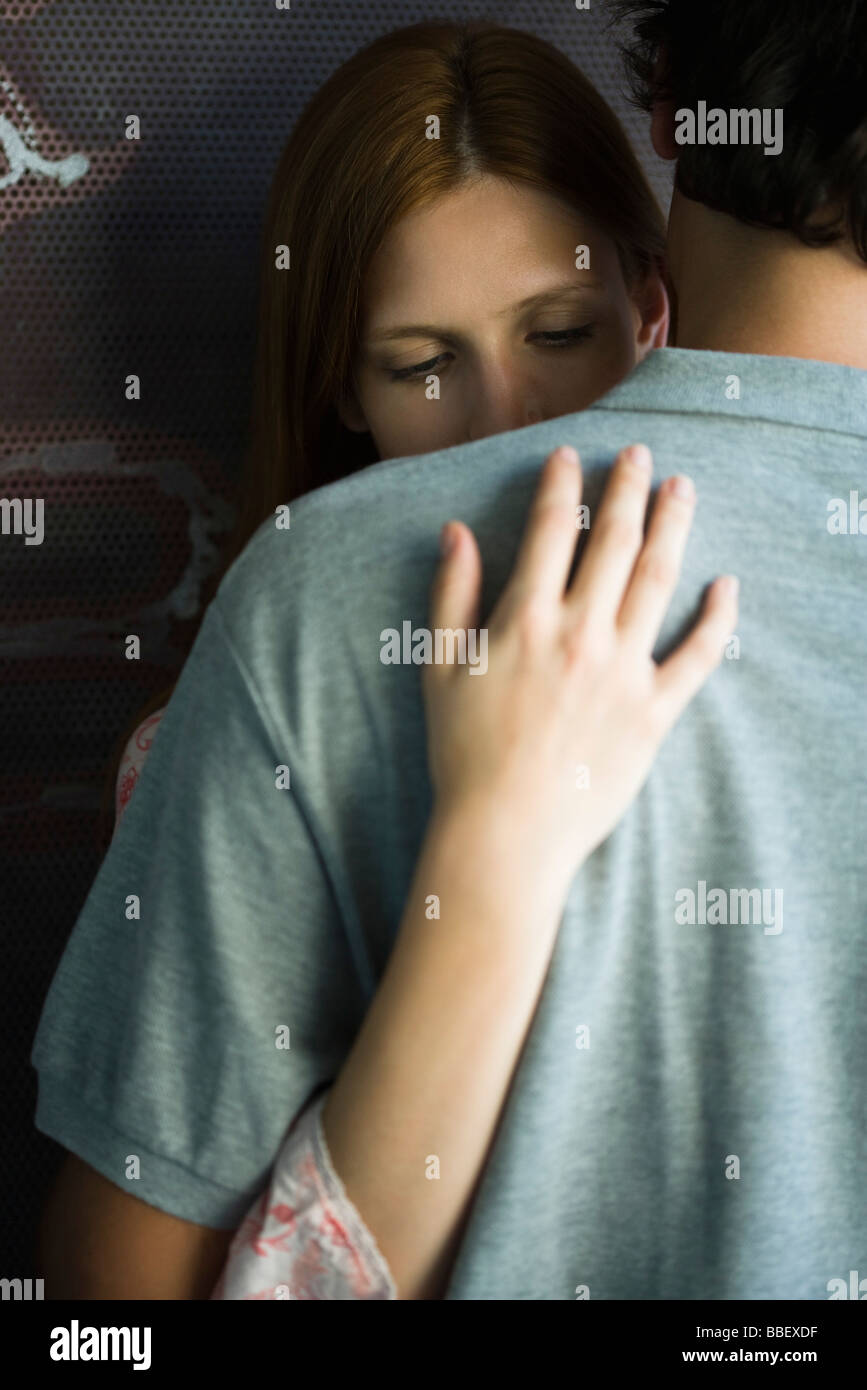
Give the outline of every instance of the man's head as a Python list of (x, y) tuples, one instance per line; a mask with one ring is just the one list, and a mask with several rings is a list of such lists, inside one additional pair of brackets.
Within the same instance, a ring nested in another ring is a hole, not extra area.
[[(675, 188), (683, 196), (751, 226), (788, 231), (806, 246), (819, 248), (847, 238), (860, 258), (867, 262), (867, 0), (609, 0), (614, 18), (631, 22), (632, 34), (622, 46), (635, 100), (653, 116), (653, 141), (659, 155), (678, 159)], [(766, 153), (763, 142), (734, 142), (731, 136), (744, 132), (744, 121), (718, 121), (712, 135), (707, 118), (714, 109), (723, 112), (781, 112), (783, 139), (779, 154)], [(698, 115), (697, 142), (704, 128), (708, 143), (677, 143), (675, 113), (688, 110)]]

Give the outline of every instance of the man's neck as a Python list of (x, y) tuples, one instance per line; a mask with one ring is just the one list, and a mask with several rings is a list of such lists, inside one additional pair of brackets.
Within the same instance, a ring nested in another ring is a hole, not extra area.
[(675, 291), (673, 347), (816, 359), (867, 369), (867, 265), (847, 242), (828, 248), (809, 248), (788, 233), (751, 228), (723, 214), (719, 214), (675, 191), (669, 221), (669, 270)]

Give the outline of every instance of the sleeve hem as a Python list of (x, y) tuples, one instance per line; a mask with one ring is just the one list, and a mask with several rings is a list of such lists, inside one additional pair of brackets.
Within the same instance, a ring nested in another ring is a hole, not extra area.
[[(178, 1218), (215, 1229), (228, 1230), (237, 1228), (262, 1184), (240, 1194), (196, 1173), (174, 1160), (150, 1151), (138, 1140), (117, 1130), (88, 1106), (68, 1075), (39, 1071), (38, 1097), (34, 1121), (35, 1127), (69, 1150), (118, 1187), (148, 1204)], [(141, 1178), (123, 1179), (128, 1158), (132, 1153), (141, 1159)], [(75, 1096), (74, 1109), (69, 1104), (70, 1094)]]

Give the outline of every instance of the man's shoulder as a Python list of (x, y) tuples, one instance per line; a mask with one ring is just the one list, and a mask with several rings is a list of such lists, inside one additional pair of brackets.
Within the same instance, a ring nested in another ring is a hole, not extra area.
[(332, 623), (336, 609), (351, 611), (365, 604), (365, 596), (382, 585), (387, 574), (413, 551), (423, 561), (430, 516), (448, 503), (450, 488), (443, 480), (450, 471), (438, 455), (385, 461), (304, 495), (265, 518), (221, 581), (218, 592), (220, 612), (232, 630), (242, 626), (249, 615), (268, 612), (288, 625)]
[(222, 580), (218, 591), (219, 607), (231, 633), (261, 662), (290, 635), (293, 646), (303, 638), (309, 649), (381, 614), (383, 625), (418, 612), (425, 604), (439, 558), (438, 537), (443, 523), (459, 518), (474, 531), (482, 554), (486, 590), (491, 597), (505, 581), (545, 459), (558, 445), (571, 444), (580, 452), (586, 501), (595, 507), (617, 450), (639, 440), (666, 439), (678, 457), (690, 432), (681, 416), (615, 407), (613, 402), (428, 454), (385, 460), (309, 493), (264, 520)]
[(666, 348), (651, 352), (630, 374), (587, 409), (426, 454), (385, 460), (309, 493), (265, 519), (224, 578), (219, 591), (224, 615), (234, 611), (240, 620), (254, 608), (272, 608), (286, 621), (330, 621), (335, 611), (357, 613), (396, 586), (412, 587), (420, 571), (429, 578), (437, 558), (437, 536), (444, 521), (458, 517), (476, 532), (484, 561), (496, 566), (513, 553), (544, 459), (560, 444), (573, 444), (580, 454), (588, 504), (598, 501), (607, 471), (619, 449), (640, 440), (652, 447), (658, 476), (687, 469), (710, 499), (722, 478), (728, 488), (752, 464), (789, 470), (788, 457), (793, 446), (838, 457), (841, 433), (850, 433), (852, 446), (864, 437), (867, 414), (867, 372), (823, 362), (722, 352)]
[(590, 408), (533, 425), (421, 455), (387, 459), (304, 495), (263, 521), (221, 583), (222, 598), (250, 595), (264, 585), (278, 585), (291, 570), (291, 586), (307, 582), (321, 592), (330, 570), (339, 572), (347, 582), (369, 578), (358, 566), (388, 563), (395, 553), (408, 554), (439, 520), (459, 517), (471, 525), (486, 516), (511, 513), (510, 499), (531, 492), (546, 457), (562, 443), (577, 446), (589, 471), (611, 462), (617, 449), (632, 441), (634, 411)]

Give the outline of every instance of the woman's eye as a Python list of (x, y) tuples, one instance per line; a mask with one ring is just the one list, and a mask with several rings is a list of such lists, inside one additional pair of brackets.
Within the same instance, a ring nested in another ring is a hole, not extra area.
[(449, 354), (439, 354), (426, 362), (405, 368), (399, 369), (389, 369), (390, 379), (396, 381), (413, 379), (419, 376), (425, 375), (433, 370), (439, 362), (443, 360)]
[[(581, 340), (592, 337), (595, 325), (591, 323), (579, 327), (562, 330), (540, 331), (530, 337), (543, 340), (545, 346), (567, 347)], [(387, 369), (391, 380), (396, 381), (405, 381), (417, 379), (435, 370), (438, 364), (448, 358), (449, 353), (441, 353), (425, 362), (400, 369)]]
[(546, 345), (557, 346), (567, 346), (577, 341), (591, 337), (594, 331), (594, 325), (590, 323), (576, 328), (554, 331), (541, 331), (533, 336), (544, 339)]

